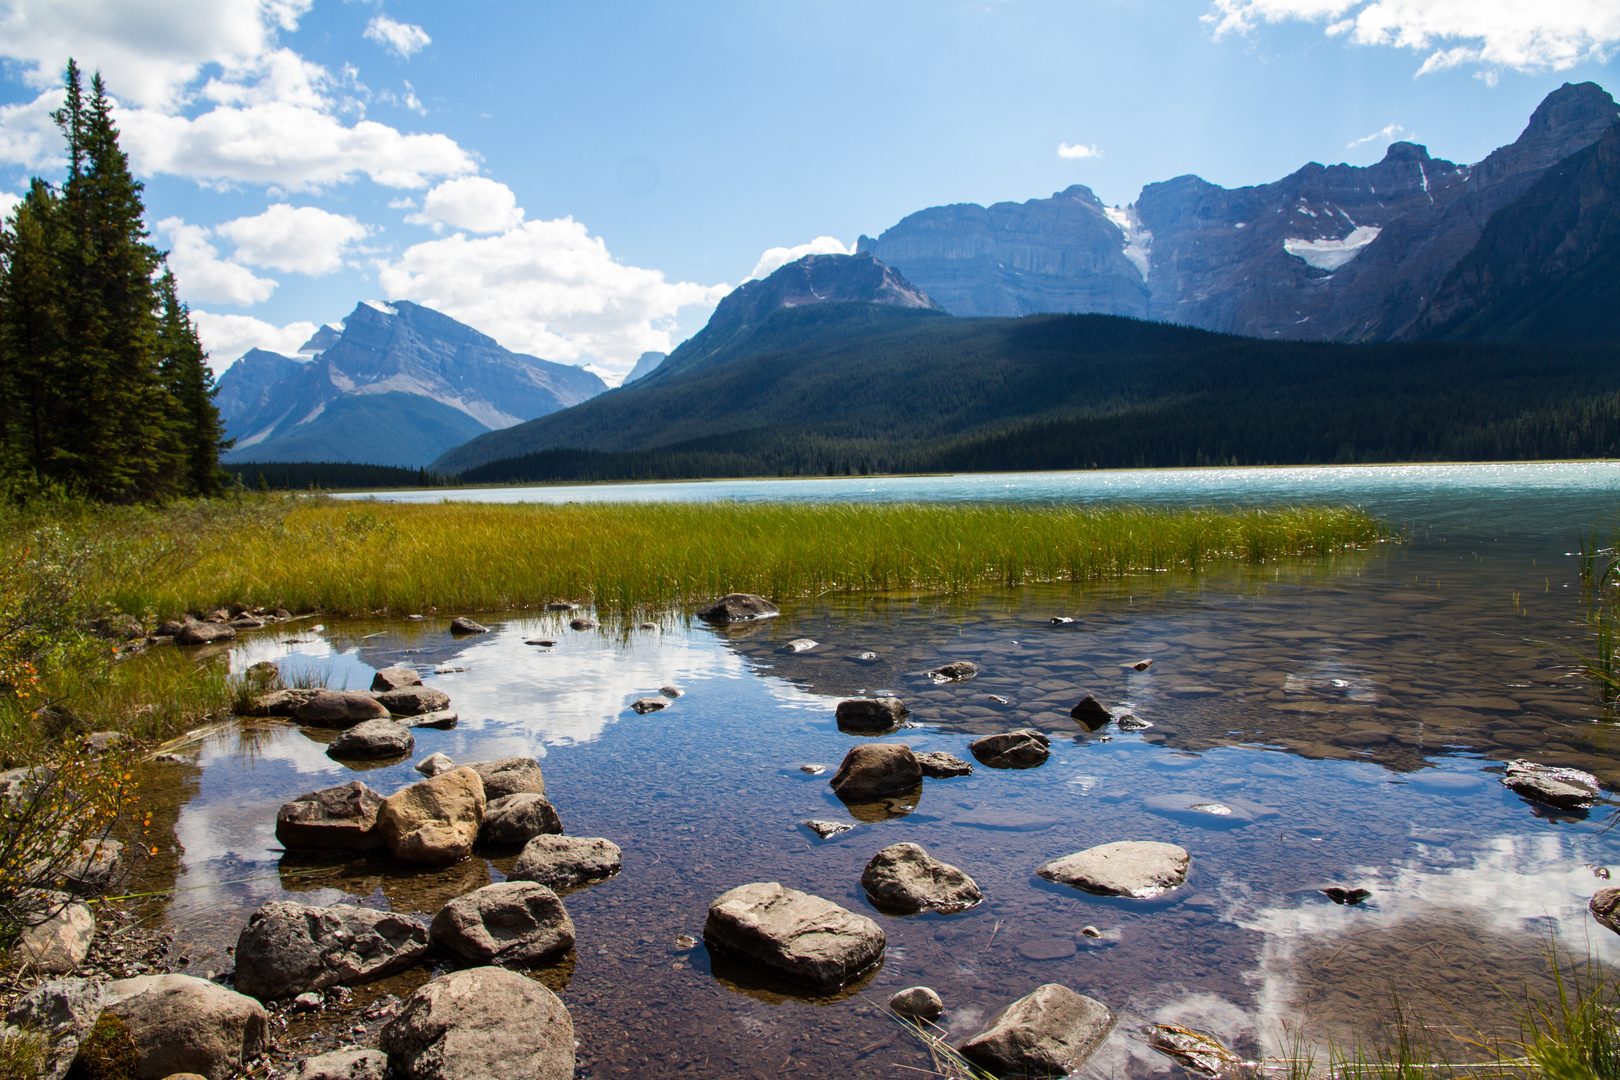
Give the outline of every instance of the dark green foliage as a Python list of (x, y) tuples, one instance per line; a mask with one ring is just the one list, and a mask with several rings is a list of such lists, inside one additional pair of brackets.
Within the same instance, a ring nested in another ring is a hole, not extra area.
[(188, 309), (177, 297), (172, 272), (165, 272), (159, 282), (162, 310), (160, 337), (163, 382), (173, 402), (172, 444), (183, 471), (182, 490), (188, 494), (207, 496), (216, 495), (226, 477), (219, 465), (219, 455), (234, 442), (224, 438), (224, 426), (214, 403), (215, 383)]
[(233, 463), (222, 466), (227, 475), (240, 481), (244, 487), (255, 490), (284, 490), (443, 487), (457, 483), (457, 478), (423, 468), (404, 468), (389, 466), (323, 462), (268, 462), (264, 463)]
[(138, 1060), (138, 1052), (127, 1024), (120, 1018), (109, 1012), (103, 1012), (79, 1047), (76, 1057), (67, 1075), (67, 1080), (133, 1080)]

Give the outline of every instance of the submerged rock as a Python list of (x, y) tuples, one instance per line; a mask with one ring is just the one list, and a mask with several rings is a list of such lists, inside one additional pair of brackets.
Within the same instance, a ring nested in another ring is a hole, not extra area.
[(966, 910), (982, 902), (983, 895), (971, 877), (956, 867), (933, 858), (919, 844), (902, 842), (882, 849), (867, 864), (860, 880), (863, 887), (876, 906), (900, 913), (912, 913), (928, 910), (950, 913)]
[(330, 850), (363, 851), (383, 847), (383, 839), (377, 828), (377, 816), (383, 801), (381, 796), (357, 780), (345, 784), (305, 794), (282, 806), (277, 816), (276, 839), (287, 850)]
[(434, 942), (467, 962), (506, 965), (539, 965), (561, 956), (575, 945), (575, 928), (559, 897), (548, 887), (532, 881), (510, 880), (486, 886), (448, 902), (433, 918), (429, 932)]
[(795, 654), (809, 651), (817, 647), (819, 643), (809, 638), (796, 638), (781, 646), (778, 651), (784, 653)]
[(853, 747), (846, 755), (837, 772), (829, 782), (835, 794), (845, 801), (859, 801), (910, 791), (922, 782), (922, 770), (911, 748), (903, 744), (865, 743)]
[(1521, 759), (1507, 762), (1502, 783), (1516, 793), (1528, 799), (1566, 810), (1579, 810), (1588, 808), (1606, 797), (1594, 775), (1575, 769), (1554, 767)]
[(450, 628), (450, 632), (455, 635), (472, 635), (488, 633), (489, 628), (467, 617), (458, 617), (453, 619)]
[(104, 990), (104, 1015), (110, 1013), (126, 1024), (137, 1054), (134, 1075), (140, 1078), (162, 1078), (178, 1073), (194, 1073), (211, 1080), (226, 1080), (268, 1048), (268, 1015), (256, 1000), (205, 980), (181, 974), (139, 976), (109, 983)]
[(422, 679), (415, 669), (401, 665), (382, 668), (375, 674), (371, 687), (373, 692), (381, 692), (399, 689), (404, 687), (422, 685)]
[(851, 830), (856, 826), (849, 823), (811, 819), (801, 823), (823, 841)]
[(318, 907), (274, 900), (255, 911), (237, 939), (235, 984), (239, 991), (265, 1001), (338, 986), (350, 986), (381, 978), (416, 964), (430, 949), (427, 928), (410, 916), (350, 905)]
[(1026, 728), (982, 737), (968, 744), (970, 751), (977, 760), (988, 767), (1008, 769), (1024, 769), (1037, 767), (1043, 764), (1049, 756), (1050, 739), (1041, 732)]
[(1117, 1019), (1107, 1007), (1060, 984), (1048, 983), (1003, 1009), (986, 1028), (957, 1047), (968, 1060), (999, 1077), (1040, 1077), (1065, 1076), (1082, 1066), (1112, 1030)]
[(487, 802), (478, 842), (494, 846), (514, 847), (523, 845), (536, 836), (546, 834), (559, 834), (564, 831), (558, 813), (545, 796), (530, 792), (523, 792), (494, 799)]
[(374, 696), (365, 692), (320, 690), (293, 710), (293, 717), (302, 723), (320, 726), (346, 727), (367, 720), (389, 718), (389, 709)]
[(964, 660), (948, 663), (927, 673), (930, 678), (937, 682), (965, 682), (976, 676), (979, 672), (979, 668), (973, 662)]
[(574, 1029), (566, 1008), (553, 992), (531, 978), (498, 967), (479, 967), (440, 976), (409, 995), (399, 1013), (382, 1028), (378, 1042), (398, 1080), (570, 1080), (575, 1072)]
[(1070, 710), (1070, 716), (1089, 731), (1099, 730), (1114, 719), (1114, 715), (1093, 696), (1088, 694)]
[(900, 699), (893, 697), (847, 699), (836, 705), (835, 717), (839, 731), (877, 734), (893, 731), (911, 711)]
[(943, 1013), (944, 1005), (939, 993), (926, 986), (914, 986), (902, 990), (891, 996), (888, 1003), (891, 1010), (903, 1016), (917, 1017), (929, 1021), (937, 1020)]
[(741, 593), (731, 593), (698, 610), (697, 616), (705, 621), (719, 624), (768, 618), (780, 615), (780, 608), (757, 594)]
[(531, 758), (513, 757), (472, 764), (471, 768), (480, 776), (486, 797), (491, 800), (518, 793), (545, 794), (544, 776), (538, 762)]
[(415, 739), (408, 728), (390, 719), (377, 719), (365, 721), (347, 730), (331, 743), (326, 752), (328, 756), (337, 759), (347, 758), (368, 760), (406, 755), (414, 751)]
[(764, 969), (780, 977), (813, 990), (834, 990), (853, 980), (881, 959), (887, 942), (881, 928), (870, 919), (850, 912), (827, 900), (771, 883), (744, 884), (721, 895), (710, 906), (703, 934), (709, 949)]
[(555, 835), (538, 835), (527, 841), (508, 875), (509, 880), (533, 881), (554, 888), (568, 888), (604, 879), (618, 873), (622, 865), (622, 851), (615, 843), (602, 838), (578, 837)]
[(1142, 899), (1156, 897), (1183, 885), (1191, 856), (1182, 847), (1160, 842), (1120, 841), (1101, 845), (1048, 862), (1036, 872), (1041, 878), (1096, 894), (1129, 897)]
[(950, 753), (942, 751), (919, 753), (915, 756), (923, 775), (928, 778), (949, 778), (970, 775), (973, 770), (972, 765)]
[(477, 772), (464, 766), (411, 785), (384, 800), (377, 813), (377, 828), (394, 858), (407, 863), (442, 865), (459, 861), (469, 854), (477, 837), (486, 803), (484, 789)]

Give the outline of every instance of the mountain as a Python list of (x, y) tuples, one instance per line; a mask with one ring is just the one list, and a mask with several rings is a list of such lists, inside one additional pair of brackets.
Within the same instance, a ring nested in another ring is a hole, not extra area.
[(640, 378), (654, 370), (667, 358), (668, 354), (660, 351), (648, 351), (641, 354), (633, 368), (625, 377), (621, 385), (630, 383)]
[(340, 329), (325, 327), (302, 349), (313, 357), (304, 363), (257, 349), (237, 362), (221, 377), (221, 413), (236, 444), (225, 461), (344, 461), (412, 467), (425, 465), (441, 453), (484, 432), (514, 425), (579, 403), (606, 389), (600, 378), (582, 369), (508, 351), (485, 335), (445, 315), (411, 302), (358, 304)]
[(1380, 163), (1367, 167), (1308, 165), (1272, 184), (1228, 190), (1190, 175), (1146, 186), (1132, 206), (1108, 207), (1082, 185), (1030, 202), (935, 207), (912, 214), (874, 239), (862, 236), (856, 248), (893, 267), (953, 314), (1014, 316), (1046, 311), (1118, 314), (1264, 338), (1346, 341), (1397, 340), (1425, 324), (1425, 308), (1453, 268), (1476, 246), (1491, 216), (1525, 194), (1550, 167), (1597, 142), (1620, 115), (1612, 97), (1594, 83), (1566, 84), (1542, 102), (1517, 140), (1470, 167), (1431, 157), (1422, 145), (1393, 143)]

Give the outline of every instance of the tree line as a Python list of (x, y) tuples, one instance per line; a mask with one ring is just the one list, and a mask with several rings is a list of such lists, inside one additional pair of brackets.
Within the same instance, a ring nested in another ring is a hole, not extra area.
[(66, 142), (67, 178), (58, 186), (36, 176), (21, 202), (0, 226), (0, 486), (17, 493), (52, 487), (104, 501), (130, 502), (216, 494), (228, 479), (218, 465), (221, 451), (229, 447), (215, 403), (213, 377), (187, 306), (180, 300), (164, 254), (147, 241), (141, 183), (134, 178), (121, 148), (106, 85), (97, 73), (86, 95), (80, 68), (68, 61), (63, 106), (52, 115)]

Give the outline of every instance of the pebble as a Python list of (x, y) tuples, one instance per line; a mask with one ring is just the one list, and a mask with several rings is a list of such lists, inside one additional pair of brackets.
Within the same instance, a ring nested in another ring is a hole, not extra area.
[(853, 829), (854, 825), (846, 823), (821, 820), (809, 820), (802, 823), (822, 840), (831, 838)]
[(320, 994), (313, 992), (306, 992), (298, 995), (293, 999), (293, 1007), (295, 1011), (304, 1012), (319, 1010), (324, 1004), (324, 998)]
[(548, 648), (555, 646), (556, 642), (552, 639), (536, 638), (524, 640), (526, 645)]
[(810, 638), (798, 638), (790, 641), (780, 647), (778, 651), (784, 653), (799, 653), (809, 651), (817, 647), (819, 643)]
[(939, 993), (926, 986), (913, 986), (895, 993), (889, 1000), (889, 1007), (900, 1015), (918, 1017), (930, 1021), (938, 1019), (943, 1013), (944, 1005)]
[(697, 947), (697, 941), (692, 935), (682, 934), (675, 937), (675, 947), (681, 951), (689, 951)]
[(1101, 931), (1094, 926), (1089, 924), (1081, 928), (1081, 934), (1088, 938), (1100, 938), (1103, 936)]

